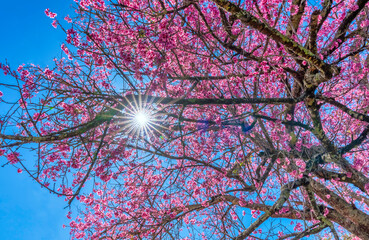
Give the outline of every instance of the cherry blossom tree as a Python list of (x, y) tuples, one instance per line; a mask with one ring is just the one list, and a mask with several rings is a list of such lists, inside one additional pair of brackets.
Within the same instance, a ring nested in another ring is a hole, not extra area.
[(63, 18), (47, 9), (46, 15), (53, 19), (53, 26), (67, 34), (65, 43), (61, 46), (64, 56), (55, 60), (55, 66), (46, 68), (35, 65), (23, 65), (13, 70), (7, 63), (0, 64), (4, 73), (12, 76), (13, 82), (1, 82), (1, 110), (0, 153), (7, 164), (16, 165), (49, 191), (65, 198), (69, 206), (78, 201), (79, 209), (69, 216), (72, 239), (298, 239), (308, 236), (343, 238), (369, 239), (369, 144), (367, 137), (369, 130), (369, 62), (368, 49), (369, 5), (367, 0), (278, 0), (245, 1), (225, 0), (80, 0), (76, 5), (75, 13)]

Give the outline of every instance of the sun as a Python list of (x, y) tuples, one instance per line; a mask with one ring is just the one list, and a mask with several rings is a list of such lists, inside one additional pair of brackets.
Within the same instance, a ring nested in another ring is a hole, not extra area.
[(155, 114), (153, 110), (150, 106), (141, 104), (140, 104), (130, 109), (126, 109), (126, 115), (124, 118), (127, 120), (123, 122), (127, 129), (128, 127), (128, 131), (130, 135), (136, 135), (140, 137), (152, 135), (153, 131), (155, 130), (156, 120)]
[(136, 126), (140, 128), (144, 128), (150, 125), (150, 120), (151, 116), (143, 109), (134, 114), (134, 115), (133, 119)]
[(139, 95), (137, 98), (127, 99), (124, 104), (122, 102), (123, 109), (121, 110), (121, 114), (118, 118), (117, 124), (121, 127), (120, 128), (119, 132), (123, 132), (128, 135), (134, 137), (135, 140), (139, 138), (149, 140), (156, 136), (162, 136), (163, 134), (161, 131), (166, 128), (162, 126), (163, 122), (162, 114), (159, 114), (158, 108), (158, 103), (150, 102), (145, 95)]

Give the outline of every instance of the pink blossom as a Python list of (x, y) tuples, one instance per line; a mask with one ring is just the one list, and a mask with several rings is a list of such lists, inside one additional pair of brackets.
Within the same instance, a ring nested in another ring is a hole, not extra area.
[(241, 199), (240, 198), (239, 204), (242, 208), (243, 207), (247, 206), (247, 202), (245, 200)]
[(53, 19), (54, 18), (58, 15), (57, 14), (50, 11), (48, 7), (45, 11), (46, 16), (48, 16), (48, 17)]
[(19, 158), (18, 158), (20, 154), (16, 152), (14, 152), (7, 155), (7, 157), (8, 161), (12, 164), (14, 164), (18, 162), (19, 160)]
[(69, 23), (73, 22), (72, 21), (72, 20), (69, 16), (68, 14), (67, 16), (63, 19)]
[(325, 208), (323, 212), (324, 216), (327, 216), (329, 213), (329, 209), (327, 208)]
[(303, 230), (302, 225), (302, 224), (298, 222), (298, 224), (297, 222), (294, 228), (294, 231), (302, 231)]
[(57, 28), (57, 20), (55, 20), (57, 19), (53, 20), (52, 25), (54, 28)]

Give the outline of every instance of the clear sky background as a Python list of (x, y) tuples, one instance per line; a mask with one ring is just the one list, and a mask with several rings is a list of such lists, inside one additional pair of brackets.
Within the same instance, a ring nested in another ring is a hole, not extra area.
[[(49, 193), (35, 182), (24, 172), (19, 174), (16, 167), (8, 165), (4, 167), (0, 167), (0, 240), (69, 240), (69, 228), (62, 229), (63, 224), (68, 225), (69, 222), (66, 216), (68, 209), (64, 209), (66, 203), (63, 199)], [(54, 29), (51, 25), (52, 20), (44, 15), (44, 11), (47, 7), (52, 11), (58, 13), (58, 19), (62, 20), (67, 14), (73, 15), (73, 10), (71, 7), (73, 0), (35, 0), (31, 1), (27, 0), (19, 0), (15, 1), (2, 1), (0, 11), (0, 28), (1, 32), (0, 45), (0, 62), (8, 62), (14, 70), (19, 65), (33, 63), (41, 66), (52, 65), (52, 59), (61, 55), (60, 45), (66, 37), (60, 29)], [(6, 163), (6, 159), (0, 156), (0, 166)], [(6, 78), (0, 73), (0, 79), (3, 83)]]

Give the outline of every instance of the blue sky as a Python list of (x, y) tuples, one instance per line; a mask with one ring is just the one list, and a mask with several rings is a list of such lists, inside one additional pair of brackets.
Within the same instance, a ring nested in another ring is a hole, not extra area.
[[(66, 216), (68, 209), (64, 209), (66, 203), (63, 199), (49, 193), (43, 189), (36, 183), (24, 172), (20, 174), (17, 173), (17, 168), (9, 165), (0, 168), (0, 239), (5, 240), (65, 240), (69, 239), (69, 230), (61, 228), (63, 224), (69, 225)], [(58, 18), (61, 19), (68, 14), (73, 14), (71, 7), (73, 0), (37, 0), (31, 1), (27, 0), (20, 0), (16, 1), (3, 1), (0, 10), (1, 33), (0, 44), (0, 62), (8, 62), (14, 70), (20, 64), (24, 64), (32, 63), (43, 66), (52, 65), (52, 59), (61, 55), (60, 45), (64, 39), (64, 33), (59, 29), (54, 29), (51, 25), (52, 20), (45, 16), (44, 11), (47, 8), (58, 14)], [(0, 167), (6, 162), (5, 158), (0, 158)], [(7, 79), (0, 74), (0, 81), (3, 82)]]

